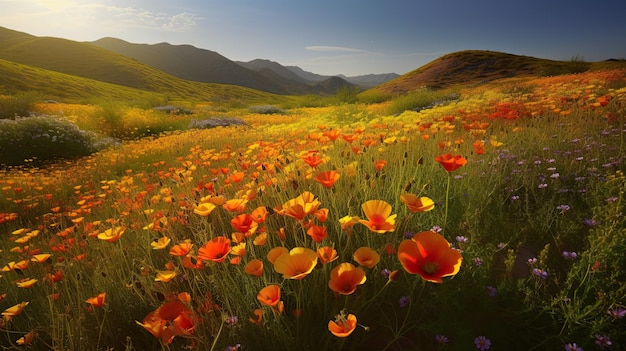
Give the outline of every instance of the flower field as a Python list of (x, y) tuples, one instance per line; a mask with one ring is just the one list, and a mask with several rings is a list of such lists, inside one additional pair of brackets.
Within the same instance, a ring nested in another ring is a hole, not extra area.
[[(6, 350), (296, 350), (626, 350), (626, 242), (625, 197), (626, 71), (620, 69), (542, 78), (515, 78), (462, 89), (459, 99), (418, 111), (386, 114), (389, 102), (289, 109), (285, 114), (236, 113), (247, 125), (198, 130), (171, 131), (152, 137), (129, 140), (87, 157), (36, 167), (7, 167), (0, 171), (0, 343)], [(76, 124), (99, 125), (85, 117), (94, 107), (63, 106)], [(135, 118), (116, 122), (134, 128), (153, 114), (132, 109)]]

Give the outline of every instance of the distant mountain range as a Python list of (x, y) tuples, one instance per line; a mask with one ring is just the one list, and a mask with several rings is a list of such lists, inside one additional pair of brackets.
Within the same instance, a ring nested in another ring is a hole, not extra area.
[(247, 62), (234, 62), (215, 52), (187, 45), (155, 44), (133, 44), (116, 38), (105, 38), (92, 42), (78, 42), (60, 38), (36, 36), (0, 27), (0, 95), (20, 91), (37, 91), (47, 96), (68, 99), (88, 99), (92, 97), (116, 99), (145, 100), (151, 93), (161, 97), (187, 100), (192, 99), (225, 103), (270, 103), (303, 94), (334, 94), (342, 87), (365, 90), (362, 94), (379, 94), (400, 95), (425, 87), (439, 89), (454, 85), (479, 84), (486, 81), (526, 75), (539, 76), (581, 72), (590, 69), (625, 68), (626, 61), (611, 59), (601, 62), (559, 61), (481, 50), (472, 50), (450, 53), (401, 76), (392, 73), (351, 77), (318, 75), (294, 66), (283, 66), (276, 62), (260, 59)]
[[(166, 43), (152, 44), (136, 44), (113, 38), (105, 38), (89, 43), (98, 47), (107, 49), (131, 58), (183, 79), (194, 81), (237, 85), (279, 94), (334, 94), (337, 88), (343, 86), (365, 89), (369, 88), (400, 76), (392, 73), (388, 74), (357, 76), (353, 77), (339, 76), (335, 77), (319, 75), (305, 71), (298, 67), (286, 67), (272, 61), (259, 59), (248, 62), (235, 62), (213, 51), (202, 49), (189, 45), (174, 45)], [(332, 78), (331, 82), (324, 82)]]

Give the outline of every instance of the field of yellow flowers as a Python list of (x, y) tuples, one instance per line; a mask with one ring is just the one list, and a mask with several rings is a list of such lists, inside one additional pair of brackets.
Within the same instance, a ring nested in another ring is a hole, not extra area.
[[(280, 350), (550, 350), (626, 350), (626, 241), (625, 198), (626, 70), (613, 70), (574, 75), (496, 82), (463, 90), (459, 99), (424, 110), (385, 115), (385, 103), (292, 109), (285, 115), (245, 114), (247, 125), (169, 132), (159, 136), (128, 141), (88, 157), (37, 167), (8, 167), (0, 172), (0, 342), (4, 350)], [(81, 107), (64, 106), (79, 117)]]

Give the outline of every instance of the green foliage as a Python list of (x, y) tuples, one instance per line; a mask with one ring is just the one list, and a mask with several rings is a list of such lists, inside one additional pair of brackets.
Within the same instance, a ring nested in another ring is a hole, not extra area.
[(0, 119), (14, 119), (21, 116), (29, 116), (34, 110), (35, 105), (38, 100), (38, 95), (32, 92), (19, 92), (15, 94), (7, 96), (0, 96)]
[(388, 109), (388, 113), (393, 114), (398, 114), (408, 110), (420, 110), (425, 108), (432, 107), (437, 104), (447, 103), (448, 102), (459, 98), (458, 92), (450, 89), (438, 90), (427, 88), (422, 88), (401, 96), (395, 97)]
[(360, 91), (360, 89), (356, 86), (351, 86), (346, 85), (339, 87), (336, 91), (336, 96), (339, 101), (343, 103), (355, 103), (359, 101), (358, 95)]
[(392, 94), (383, 92), (375, 89), (372, 89), (358, 94), (358, 98), (359, 102), (369, 104), (381, 103), (392, 99)]
[(6, 119), (0, 120), (0, 164), (9, 165), (19, 165), (25, 162), (40, 162), (63, 158), (63, 159), (89, 155), (94, 152), (99, 150), (111, 143), (93, 133), (81, 130), (68, 120), (52, 116), (34, 116), (32, 117), (22, 117), (11, 120)]

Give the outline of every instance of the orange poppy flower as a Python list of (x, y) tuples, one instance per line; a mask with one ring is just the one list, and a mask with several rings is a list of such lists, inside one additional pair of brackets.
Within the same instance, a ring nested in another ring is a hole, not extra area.
[(324, 162), (325, 161), (316, 154), (307, 154), (306, 156), (300, 157), (307, 165), (314, 168)]
[(152, 242), (151, 241), (151, 245), (154, 250), (158, 250), (165, 249), (169, 244), (171, 241), (171, 239), (167, 237), (162, 237), (158, 239)]
[(154, 316), (154, 312), (149, 313), (144, 319), (143, 323), (136, 321), (137, 324), (141, 326), (149, 332), (155, 337), (161, 339), (167, 327), (167, 320)]
[(329, 213), (329, 209), (325, 208), (323, 208), (316, 210), (313, 214), (318, 220), (318, 221), (322, 223), (326, 222)]
[(32, 256), (31, 261), (34, 262), (43, 263), (48, 261), (51, 255), (52, 254), (43, 253), (45, 254), (37, 254)]
[(34, 286), (38, 281), (38, 279), (27, 278), (23, 278), (14, 283), (16, 284), (16, 286), (20, 288), (30, 288)]
[(361, 206), (368, 220), (359, 220), (359, 222), (365, 225), (372, 231), (378, 233), (393, 232), (394, 230), (396, 214), (391, 215), (392, 208), (390, 204), (382, 200), (368, 200)]
[(450, 247), (450, 243), (441, 235), (432, 231), (426, 231), (417, 234), (410, 240), (405, 240), (401, 242), (398, 248), (398, 258), (404, 269), (411, 274), (419, 274), (424, 280), (436, 283), (442, 283), (442, 278), (455, 275), (460, 269), (462, 257), (459, 251)]
[(230, 199), (225, 202), (222, 206), (222, 207), (228, 211), (235, 212), (244, 212), (248, 201), (247, 199)]
[(20, 339), (16, 340), (16, 343), (19, 345), (30, 345), (33, 341), (36, 335), (36, 331), (35, 330), (31, 330), (30, 332), (26, 334), (22, 337)]
[(108, 242), (114, 242), (120, 239), (123, 234), (124, 234), (125, 228), (123, 227), (114, 227), (116, 228), (111, 228), (107, 229), (103, 232), (98, 234), (97, 237), (99, 239)]
[(268, 285), (260, 290), (257, 296), (258, 301), (267, 306), (274, 307), (278, 305), (280, 301), (280, 297), (281, 293), (279, 285)]
[(316, 252), (310, 249), (302, 247), (295, 247), (286, 254), (281, 255), (275, 260), (274, 265), (275, 271), (282, 274), (284, 279), (302, 279), (311, 273), (317, 263), (318, 256)]
[(186, 255), (181, 261), (183, 267), (190, 269), (204, 269), (205, 266), (204, 261), (201, 260), (196, 258), (189, 255)]
[(175, 245), (170, 249), (169, 254), (173, 256), (178, 256), (182, 257), (188, 255), (193, 245), (188, 238), (186, 240), (180, 243)]
[(246, 273), (253, 276), (260, 277), (263, 273), (263, 263), (262, 261), (257, 259), (253, 259), (246, 264), (244, 268), (245, 273)]
[(204, 217), (208, 216), (216, 207), (216, 205), (211, 203), (199, 203), (194, 209), (194, 213)]
[(106, 292), (103, 292), (94, 297), (88, 298), (85, 302), (91, 305), (91, 307), (102, 307), (105, 301), (106, 296)]
[(267, 232), (261, 232), (263, 233), (259, 233), (253, 240), (253, 245), (258, 246), (263, 246), (266, 244), (267, 238)]
[(0, 314), (4, 317), (5, 321), (8, 321), (13, 317), (20, 315), (25, 307), (30, 303), (28, 302), (20, 302), (22, 303), (13, 306), (5, 310), (1, 313)]
[(408, 193), (400, 196), (400, 200), (407, 205), (409, 211), (414, 213), (421, 212), (429, 211), (434, 209), (435, 205), (433, 200), (427, 197), (418, 197), (413, 194)]
[(262, 322), (263, 314), (263, 310), (261, 309), (255, 309), (253, 312), (254, 318), (252, 317), (249, 318), (250, 322), (254, 323), (254, 324), (258, 325)]
[(339, 220), (341, 227), (341, 229), (349, 233), (350, 234), (352, 230), (352, 228), (355, 224), (360, 222), (360, 217), (356, 216), (351, 216), (347, 215), (340, 219)]
[(466, 159), (460, 155), (453, 156), (452, 154), (448, 153), (446, 154), (440, 155), (435, 158), (435, 161), (439, 163), (447, 172), (452, 172), (463, 166), (467, 163)]
[(223, 236), (218, 236), (209, 241), (198, 250), (198, 259), (208, 261), (212, 261), (220, 263), (225, 259), (230, 252), (230, 245), (231, 241), (227, 238)]
[(231, 220), (231, 227), (241, 233), (252, 235), (256, 230), (258, 226), (258, 222), (254, 221), (252, 216), (248, 214), (240, 214)]
[(317, 252), (319, 260), (324, 264), (329, 263), (337, 259), (338, 259), (337, 251), (333, 248), (329, 246), (325, 246), (317, 249)]
[(317, 174), (314, 179), (317, 182), (321, 184), (325, 187), (327, 188), (331, 188), (334, 184), (340, 177), (340, 174), (334, 170), (323, 172)]
[(374, 164), (375, 168), (379, 171), (380, 171), (384, 168), (387, 163), (387, 161), (385, 160), (376, 160)]
[(336, 316), (334, 322), (332, 319), (328, 324), (328, 328), (331, 333), (337, 337), (346, 337), (350, 335), (355, 329), (357, 324), (357, 317), (353, 314), (348, 314), (347, 317), (343, 311), (341, 314)]
[(274, 264), (277, 258), (284, 254), (288, 254), (289, 252), (288, 248), (282, 247), (274, 247), (268, 252), (267, 257), (268, 261), (269, 261), (273, 264)]
[(317, 243), (319, 243), (325, 239), (328, 235), (327, 228), (324, 226), (312, 225), (307, 231), (307, 235), (308, 235)]
[(267, 208), (264, 206), (260, 206), (253, 210), (251, 214), (253, 220), (258, 223), (262, 223), (265, 222), (266, 218), (267, 218), (268, 212)]
[(166, 283), (170, 281), (175, 277), (177, 276), (177, 272), (173, 270), (167, 270), (163, 271), (157, 271), (157, 275), (156, 276), (155, 281), (163, 282)]
[(312, 193), (308, 192), (304, 192), (299, 196), (286, 202), (278, 212), (281, 214), (289, 216), (299, 220), (303, 220), (305, 216), (311, 213), (315, 212), (321, 203), (318, 200)]
[(380, 260), (380, 255), (375, 251), (368, 247), (360, 247), (355, 251), (353, 255), (353, 259), (360, 265), (369, 268), (373, 268)]
[(330, 280), (328, 284), (329, 288), (338, 294), (349, 295), (356, 291), (357, 286), (365, 283), (366, 279), (365, 273), (362, 268), (358, 267), (346, 262), (340, 264), (333, 269), (330, 274)]

